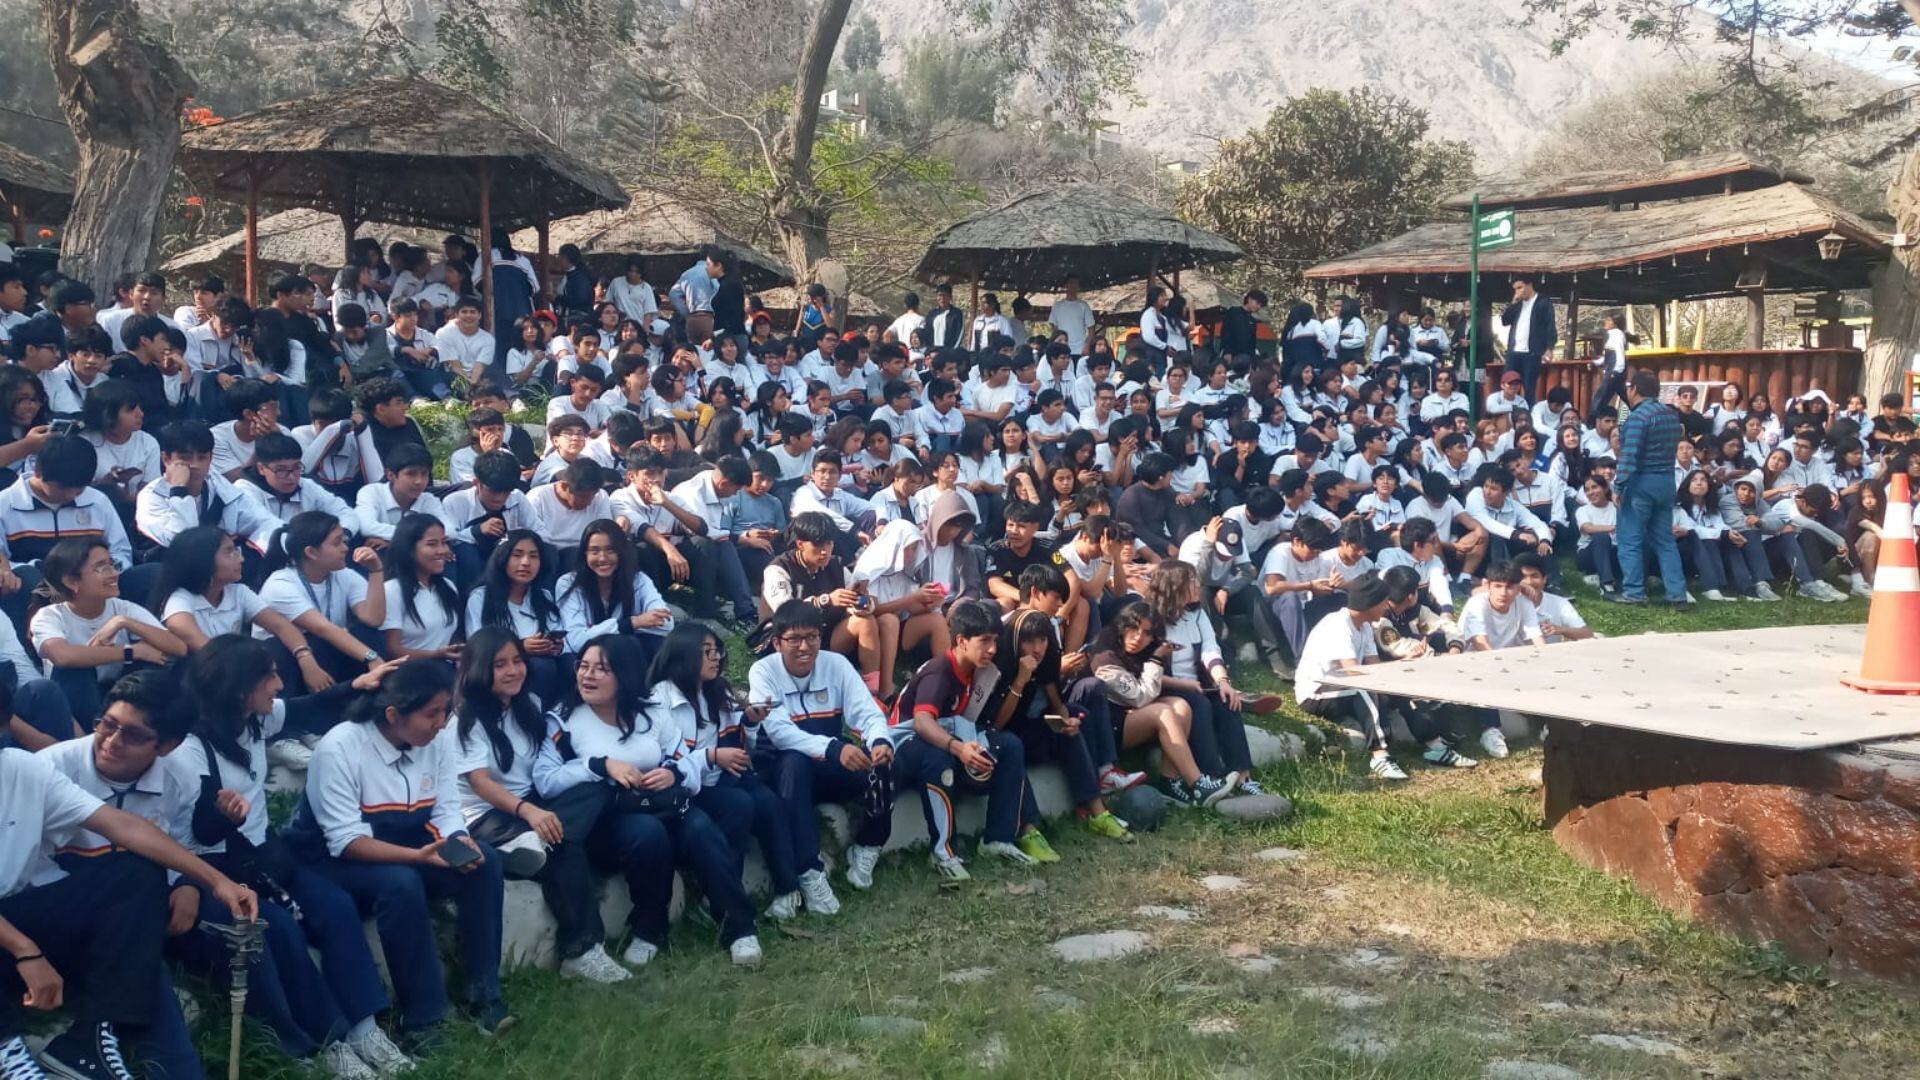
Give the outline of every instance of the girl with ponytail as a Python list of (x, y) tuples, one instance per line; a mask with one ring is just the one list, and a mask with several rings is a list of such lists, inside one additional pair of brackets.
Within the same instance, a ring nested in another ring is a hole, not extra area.
[[(347, 537), (337, 518), (321, 510), (298, 513), (269, 540), (265, 564), (267, 576), (258, 593), (262, 602), (292, 622), (304, 634), (320, 667), (336, 680), (350, 679), (381, 659), (381, 652), (358, 635), (373, 636), (387, 615), (384, 573), (378, 553), (366, 546), (353, 551), (351, 562), (367, 576), (350, 569)], [(276, 640), (267, 641), (282, 673), (299, 671), (292, 655)], [(271, 638), (256, 626), (253, 637)]]

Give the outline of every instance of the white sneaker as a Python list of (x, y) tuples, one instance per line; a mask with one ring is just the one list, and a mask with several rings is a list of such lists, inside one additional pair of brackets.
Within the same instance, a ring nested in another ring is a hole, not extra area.
[(378, 1080), (379, 1075), (344, 1042), (336, 1041), (322, 1048), (317, 1057), (321, 1066), (326, 1073), (337, 1080)]
[(267, 757), (270, 764), (297, 771), (305, 771), (309, 766), (314, 752), (300, 740), (293, 738), (274, 740), (267, 747)]
[(1582, 576), (1583, 583), (1591, 588), (1598, 588), (1599, 584), (1599, 579), (1597, 574), (1586, 574)]
[(751, 968), (758, 968), (765, 958), (756, 935), (748, 935), (735, 940), (729, 947), (731, 961), (736, 966)]
[(814, 914), (829, 916), (837, 914), (840, 909), (840, 904), (831, 887), (826, 874), (818, 870), (811, 870), (799, 875), (799, 881), (804, 898), (806, 909)]
[(1408, 775), (1389, 756), (1382, 754), (1371, 757), (1369, 765), (1369, 771), (1375, 778), (1391, 781), (1405, 781), (1409, 779)]
[(370, 1027), (366, 1034), (356, 1039), (349, 1040), (348, 1044), (356, 1055), (382, 1078), (388, 1078), (413, 1069), (416, 1063), (396, 1046), (377, 1025)]
[(1799, 590), (1802, 596), (1823, 603), (1831, 603), (1844, 602), (1845, 596), (1823, 580), (1817, 580), (1801, 585)]
[(503, 858), (503, 867), (508, 877), (525, 880), (538, 875), (547, 861), (548, 849), (544, 841), (530, 829), (515, 836), (496, 848)]
[(593, 983), (608, 984), (621, 982), (632, 978), (632, 973), (615, 962), (606, 952), (603, 945), (597, 943), (579, 956), (563, 960), (560, 965), (560, 971), (565, 976)]
[(1099, 781), (1100, 790), (1103, 795), (1117, 793), (1137, 786), (1149, 779), (1144, 771), (1129, 772), (1110, 766), (1100, 772)]
[(949, 858), (934, 855), (931, 859), (933, 867), (941, 876), (949, 881), (958, 882), (969, 881), (971, 876), (966, 869), (963, 861), (957, 857)]
[(871, 888), (873, 881), (873, 873), (881, 853), (881, 848), (858, 845), (852, 845), (847, 849), (848, 865), (845, 872), (846, 880), (857, 889), (864, 890)]
[(768, 917), (778, 921), (784, 921), (794, 918), (799, 914), (802, 904), (802, 894), (798, 890), (776, 896), (770, 903), (766, 913)]
[(1762, 581), (1755, 584), (1755, 599), (1764, 602), (1775, 602), (1782, 600), (1780, 596), (1771, 586), (1768, 582)]
[(995, 856), (1016, 865), (1027, 866), (1037, 865), (1037, 860), (1010, 842), (985, 842), (980, 845), (981, 853)]
[(1704, 590), (1702, 595), (1705, 600), (1719, 602), (1730, 602), (1733, 598), (1728, 597), (1719, 590), (1715, 589)]
[(630, 968), (638, 968), (646, 966), (658, 955), (658, 947), (643, 939), (635, 938), (624, 951), (620, 961)]
[(1852, 595), (1863, 598), (1871, 599), (1873, 595), (1873, 589), (1861, 574), (1852, 574), (1850, 583)]
[(1502, 732), (1498, 727), (1485, 729), (1482, 733), (1479, 740), (1482, 748), (1490, 758), (1499, 759), (1504, 759), (1510, 756), (1510, 751)]

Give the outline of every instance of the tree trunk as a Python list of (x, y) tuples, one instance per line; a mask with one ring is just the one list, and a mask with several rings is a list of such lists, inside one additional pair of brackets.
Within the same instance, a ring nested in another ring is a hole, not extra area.
[(774, 142), (777, 179), (767, 201), (793, 273), (803, 283), (812, 279), (817, 262), (829, 253), (827, 230), (829, 215), (814, 184), (811, 159), (817, 135), (821, 97), (825, 90), (830, 66), (849, 13), (852, 0), (823, 0), (817, 10), (799, 61), (792, 105), (786, 126)]
[(62, 269), (106, 295), (116, 276), (148, 268), (180, 137), (180, 111), (194, 84), (162, 46), (142, 32), (133, 0), (43, 0), (43, 18), (51, 63), (61, 102), (78, 148), (74, 201), (62, 245)]
[[(1894, 250), (1889, 262), (1874, 275), (1871, 301), (1873, 317), (1863, 364), (1860, 392), (1873, 404), (1881, 395), (1901, 389), (1901, 380), (1920, 344), (1920, 248), (1908, 247)], [(1898, 228), (1909, 236), (1920, 235), (1920, 150), (1909, 154), (1888, 190), (1888, 208)]]

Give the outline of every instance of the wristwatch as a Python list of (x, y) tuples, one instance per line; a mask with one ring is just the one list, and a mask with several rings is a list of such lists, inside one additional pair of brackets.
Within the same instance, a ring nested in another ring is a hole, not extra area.
[(123, 647), (123, 661), (126, 663), (132, 663), (135, 658), (134, 647), (130, 644)]
[(381, 658), (380, 654), (375, 650), (368, 648), (361, 658), (362, 662), (370, 666), (379, 662)]

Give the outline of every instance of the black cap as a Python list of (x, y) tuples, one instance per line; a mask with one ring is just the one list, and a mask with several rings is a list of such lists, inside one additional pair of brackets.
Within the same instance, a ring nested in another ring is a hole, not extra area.
[(1232, 519), (1223, 519), (1215, 537), (1214, 548), (1216, 556), (1224, 560), (1236, 557), (1241, 551), (1243, 535), (1240, 525)]

